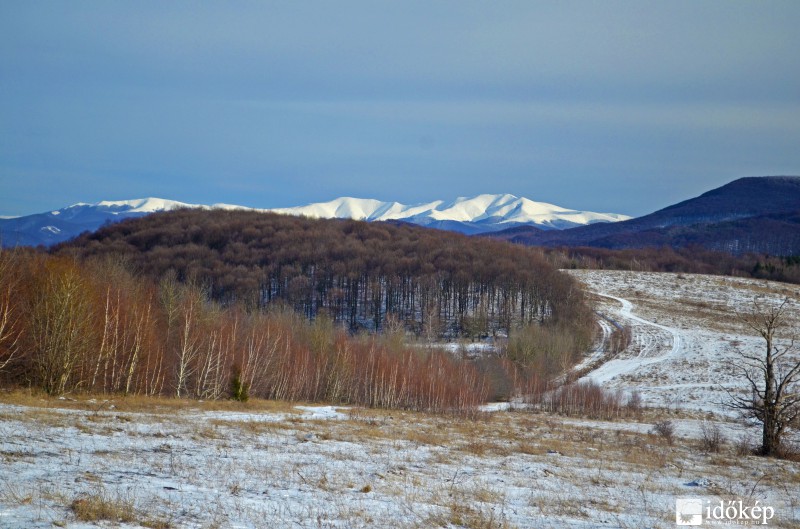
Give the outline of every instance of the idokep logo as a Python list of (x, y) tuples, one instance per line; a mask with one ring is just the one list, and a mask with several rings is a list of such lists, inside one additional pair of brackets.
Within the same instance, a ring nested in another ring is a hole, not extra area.
[(676, 524), (680, 526), (698, 526), (702, 525), (703, 519), (703, 511), (704, 501), (700, 498), (678, 498), (676, 501)]
[(757, 499), (753, 505), (745, 505), (742, 500), (707, 499), (695, 497), (689, 498), (676, 498), (676, 526), (701, 526), (705, 524), (710, 526), (723, 525), (729, 526), (734, 525), (746, 526), (759, 525), (767, 525), (775, 515), (774, 507), (767, 505), (761, 505)]

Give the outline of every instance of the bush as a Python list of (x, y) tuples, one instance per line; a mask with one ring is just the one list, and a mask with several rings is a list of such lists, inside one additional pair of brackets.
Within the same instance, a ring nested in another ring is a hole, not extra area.
[(540, 374), (544, 378), (552, 378), (566, 372), (578, 362), (581, 353), (587, 350), (591, 344), (591, 334), (588, 330), (577, 325), (569, 325), (560, 322), (534, 323), (517, 328), (509, 337), (505, 352), (506, 357), (517, 364), (525, 366)]
[(702, 438), (701, 439), (701, 447), (704, 452), (709, 453), (719, 453), (726, 442), (726, 440), (719, 427), (716, 423), (712, 423), (704, 422), (701, 427)]
[(542, 396), (541, 407), (544, 411), (566, 415), (584, 416), (599, 419), (611, 419), (620, 417), (626, 413), (621, 391), (612, 391), (606, 390), (597, 383), (591, 381), (574, 383), (562, 386)]
[(735, 454), (740, 457), (742, 457), (754, 454), (756, 450), (753, 444), (747, 436), (743, 435), (738, 440), (735, 445)]
[(657, 435), (663, 439), (668, 445), (672, 446), (674, 442), (675, 430), (673, 423), (669, 420), (664, 420), (654, 424), (651, 429), (650, 433)]
[(247, 384), (242, 381), (241, 374), (241, 368), (237, 365), (232, 368), (231, 383), (231, 399), (241, 402), (247, 402), (249, 398), (249, 388)]
[(640, 393), (638, 390), (634, 390), (630, 395), (625, 405), (629, 413), (635, 416), (639, 416), (641, 414), (642, 402), (642, 398)]

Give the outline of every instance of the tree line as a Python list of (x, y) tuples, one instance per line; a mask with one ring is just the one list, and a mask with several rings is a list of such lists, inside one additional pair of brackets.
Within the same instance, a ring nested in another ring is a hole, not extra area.
[(557, 268), (602, 269), (645, 271), (658, 272), (693, 273), (747, 277), (799, 284), (800, 280), (800, 256), (779, 256), (752, 254), (734, 255), (730, 253), (711, 250), (698, 246), (678, 248), (664, 246), (633, 249), (617, 250), (587, 247), (543, 249), (548, 261)]
[(52, 396), (79, 391), (110, 394), (161, 395), (207, 399), (255, 397), (296, 401), (324, 401), (372, 406), (474, 414), (477, 405), (486, 400), (489, 390), (487, 379), (476, 367), (449, 354), (411, 348), (390, 337), (375, 335), (353, 336), (324, 316), (312, 321), (282, 306), (268, 311), (252, 311), (238, 303), (225, 306), (210, 299), (203, 287), (166, 277), (157, 282), (134, 276), (118, 261), (106, 259), (77, 262), (71, 258), (24, 251), (0, 252), (0, 378), (5, 384), (40, 388)]
[(212, 298), (224, 304), (240, 302), (259, 309), (280, 302), (311, 319), (323, 312), (352, 331), (365, 330), (378, 331), (398, 321), (415, 334), (436, 337), (507, 335), (516, 325), (577, 320), (586, 306), (575, 281), (554, 269), (537, 250), (516, 245), (412, 226), (342, 220), (317, 220), (299, 217), (241, 211), (214, 211), (180, 210), (120, 222), (55, 248), (55, 252), (79, 257), (120, 256), (144, 276), (157, 279), (171, 273), (180, 282), (192, 281), (204, 286)]
[[(408, 226), (378, 226), (346, 221), (322, 221), (236, 212), (204, 217), (178, 212), (158, 216), (155, 223), (146, 218), (113, 226), (47, 253), (26, 249), (0, 251), (0, 382), (37, 388), (54, 395), (78, 391), (119, 394), (156, 395), (209, 399), (258, 397), (466, 413), (474, 413), (478, 404), (492, 398), (544, 390), (547, 380), (581, 357), (592, 338), (592, 318), (577, 282), (553, 269), (535, 250)], [(495, 331), (516, 337), (507, 350), (477, 361), (431, 347), (429, 343), (444, 335), (480, 336)]]

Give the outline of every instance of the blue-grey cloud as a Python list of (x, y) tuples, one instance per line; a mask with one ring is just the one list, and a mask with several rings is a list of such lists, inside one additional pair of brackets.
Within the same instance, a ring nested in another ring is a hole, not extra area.
[(795, 2), (678, 1), (674, 2), (286, 2), (25, 2), (0, 3), (0, 214), (21, 214), (62, 206), (66, 202), (153, 195), (193, 202), (225, 202), (272, 208), (351, 194), (412, 202), (484, 192), (508, 192), (582, 209), (641, 214), (745, 175), (800, 172), (800, 53), (800, 5)]

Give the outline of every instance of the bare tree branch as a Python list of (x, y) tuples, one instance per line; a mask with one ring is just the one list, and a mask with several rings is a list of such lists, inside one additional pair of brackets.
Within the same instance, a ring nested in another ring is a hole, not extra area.
[[(744, 413), (744, 415), (759, 420), (762, 424), (762, 439), (761, 454), (766, 455), (780, 455), (782, 436), (786, 428), (795, 426), (800, 414), (800, 392), (797, 387), (800, 376), (800, 361), (790, 360), (788, 354), (794, 350), (795, 340), (793, 335), (788, 346), (780, 347), (775, 342), (779, 337), (777, 333), (788, 326), (786, 315), (789, 306), (789, 298), (784, 298), (780, 304), (771, 306), (756, 297), (753, 301), (753, 310), (748, 314), (737, 314), (742, 323), (765, 340), (765, 348), (763, 356), (739, 352), (740, 358), (744, 361), (744, 365), (735, 366), (735, 370), (745, 379), (751, 391), (750, 397), (746, 398), (726, 390), (730, 399), (726, 406)], [(754, 377), (754, 371), (760, 375)]]

